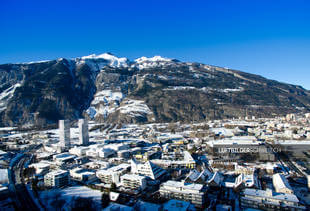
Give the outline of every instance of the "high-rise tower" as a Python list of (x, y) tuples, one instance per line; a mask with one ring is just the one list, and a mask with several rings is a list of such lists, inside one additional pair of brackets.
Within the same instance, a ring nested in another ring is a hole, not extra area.
[(70, 146), (70, 121), (68, 120), (59, 120), (59, 136), (60, 146), (65, 148), (69, 148)]
[(78, 125), (79, 127), (79, 144), (82, 145), (88, 145), (89, 141), (88, 125), (88, 121), (84, 119), (79, 119)]

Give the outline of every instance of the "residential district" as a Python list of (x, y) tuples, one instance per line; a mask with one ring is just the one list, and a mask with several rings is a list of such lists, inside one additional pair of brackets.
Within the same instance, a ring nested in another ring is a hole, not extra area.
[(0, 183), (0, 210), (71, 210), (75, 209), (94, 210), (291, 210), (310, 210), (310, 113), (306, 114), (293, 114), (268, 119), (251, 117), (235, 119), (216, 120), (190, 124), (176, 123), (136, 124), (118, 124), (98, 123), (84, 119), (76, 121), (60, 120), (58, 127), (50, 129), (8, 127), (0, 129)]

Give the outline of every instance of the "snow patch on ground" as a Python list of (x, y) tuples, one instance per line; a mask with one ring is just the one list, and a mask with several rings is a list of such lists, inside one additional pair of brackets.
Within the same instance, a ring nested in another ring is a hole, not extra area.
[(230, 88), (224, 89), (216, 89), (209, 87), (205, 87), (199, 88), (191, 86), (170, 86), (170, 87), (163, 89), (166, 90), (196, 90), (206, 92), (214, 91), (226, 93), (235, 92), (240, 92), (244, 90), (244, 88), (242, 87), (237, 88), (239, 89), (228, 89)]
[(60, 196), (58, 200), (63, 200), (66, 202), (65, 203), (62, 207), (62, 209), (67, 210), (71, 210), (72, 202), (75, 197), (87, 198), (91, 198), (95, 204), (97, 208), (101, 208), (101, 198), (102, 194), (100, 191), (91, 189), (87, 187), (81, 186), (72, 186), (74, 187), (70, 187), (62, 189), (56, 189), (44, 191), (41, 192), (40, 195), (41, 200), (49, 210), (54, 210), (53, 203), (54, 205), (53, 201), (55, 201), (55, 196), (60, 194)]
[(163, 89), (166, 90), (181, 90), (194, 89), (198, 89), (198, 88), (191, 86), (173, 86), (175, 87), (170, 87)]
[(17, 87), (19, 87), (22, 85), (19, 83), (16, 84), (10, 87), (3, 91), (0, 95), (0, 112), (6, 109), (7, 102), (12, 98), (15, 91)]
[(14, 130), (18, 127), (0, 127), (0, 131), (9, 131)]
[(86, 111), (87, 113), (92, 119), (99, 115), (101, 115), (105, 118), (106, 117), (111, 113), (115, 111), (115, 110), (120, 104), (120, 103), (124, 97), (123, 93), (118, 91), (114, 92), (110, 90), (104, 90), (97, 92), (94, 97), (94, 99), (91, 103), (91, 105)]
[(168, 80), (167, 76), (162, 75), (158, 75), (158, 78), (162, 80)]
[(97, 111), (95, 107), (91, 106), (86, 110), (86, 112), (92, 120), (93, 119), (94, 119), (97, 113)]
[(95, 105), (101, 103), (101, 102), (108, 103), (112, 101), (121, 101), (123, 97), (123, 93), (121, 92), (113, 92), (110, 90), (103, 90), (98, 92), (97, 92), (94, 97), (94, 101), (93, 99), (92, 104)]
[(144, 116), (147, 114), (152, 114), (152, 112), (149, 107), (145, 104), (145, 102), (141, 100), (137, 100), (129, 99), (125, 101), (124, 101), (121, 106), (116, 110), (119, 110), (121, 114), (126, 114), (133, 117), (140, 116)]
[(231, 92), (240, 92), (244, 90), (242, 87), (240, 87), (236, 89), (223, 89), (219, 91), (221, 91), (226, 93)]

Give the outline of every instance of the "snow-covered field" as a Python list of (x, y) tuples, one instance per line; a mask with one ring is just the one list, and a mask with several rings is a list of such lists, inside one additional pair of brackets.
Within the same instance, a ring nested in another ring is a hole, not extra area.
[(91, 105), (87, 110), (88, 115), (92, 118), (92, 119), (98, 115), (102, 115), (106, 118), (110, 113), (114, 112), (116, 107), (118, 107), (120, 103), (124, 97), (123, 93), (118, 91), (114, 92), (111, 90), (104, 90), (97, 92), (94, 97), (94, 99), (91, 103)]
[(121, 111), (119, 112), (123, 114), (127, 114), (130, 116), (140, 116), (143, 114), (151, 114), (152, 112), (149, 108), (144, 102), (145, 101), (129, 99), (122, 103), (124, 104), (117, 109)]
[(97, 92), (93, 101), (92, 102), (93, 105), (95, 105), (101, 102), (109, 103), (111, 101), (120, 101), (123, 97), (123, 93), (121, 92), (113, 92), (110, 90), (103, 90), (98, 92)]
[(14, 85), (3, 91), (0, 95), (0, 111), (2, 111), (6, 109), (6, 104), (8, 101), (13, 95), (16, 89), (16, 88), (21, 86), (22, 85), (18, 83)]
[(55, 200), (58, 195), (58, 201), (60, 201), (64, 200), (63, 203), (65, 203), (61, 206), (63, 210), (70, 210), (70, 208), (75, 198), (79, 197), (84, 198), (91, 198), (94, 204), (98, 209), (101, 208), (101, 198), (102, 194), (100, 191), (91, 189), (87, 187), (81, 186), (72, 186), (74, 187), (70, 187), (62, 189), (58, 189), (43, 191), (40, 194), (40, 199), (48, 210), (54, 210), (56, 209), (52, 206), (55, 204)]

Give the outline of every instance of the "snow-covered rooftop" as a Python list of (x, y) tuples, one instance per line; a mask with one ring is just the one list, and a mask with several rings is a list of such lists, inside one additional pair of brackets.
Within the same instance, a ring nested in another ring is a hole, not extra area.
[(273, 199), (282, 201), (286, 201), (298, 203), (299, 201), (296, 195), (292, 194), (280, 193), (272, 192), (272, 194), (269, 194), (269, 192), (264, 190), (254, 189), (247, 188), (244, 190), (244, 194), (247, 196), (251, 196), (265, 198)]
[(146, 178), (147, 177), (135, 174), (125, 174), (121, 176), (123, 178), (121, 179), (136, 180), (142, 180)]
[(48, 176), (58, 176), (69, 172), (65, 170), (57, 169), (59, 170), (52, 171), (45, 175)]
[(193, 190), (198, 191), (202, 190), (203, 186), (204, 185), (192, 183), (189, 183), (181, 182), (177, 181), (169, 180), (161, 185), (166, 186), (167, 186), (175, 188), (180, 188), (189, 190)]
[(285, 178), (283, 174), (281, 174), (277, 173), (279, 174), (274, 174), (273, 177), (273, 182), (275, 186), (278, 186), (276, 187), (280, 189), (285, 188), (292, 189), (286, 178)]

